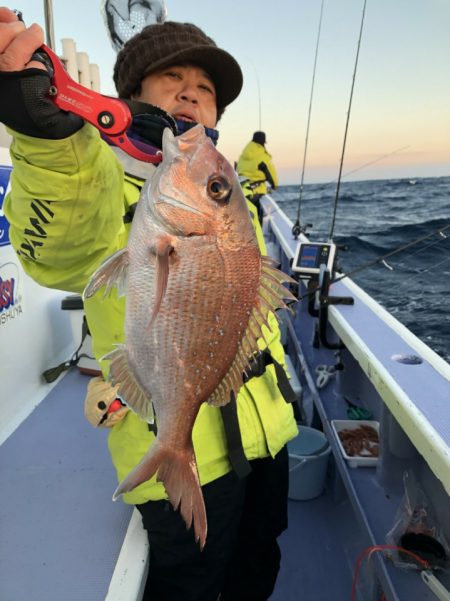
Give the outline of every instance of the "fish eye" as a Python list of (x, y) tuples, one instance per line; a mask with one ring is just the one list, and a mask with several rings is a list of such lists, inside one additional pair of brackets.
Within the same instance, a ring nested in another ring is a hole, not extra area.
[(209, 178), (207, 185), (207, 192), (211, 199), (224, 204), (228, 202), (231, 196), (232, 191), (232, 187), (229, 181), (222, 176), (214, 175)]

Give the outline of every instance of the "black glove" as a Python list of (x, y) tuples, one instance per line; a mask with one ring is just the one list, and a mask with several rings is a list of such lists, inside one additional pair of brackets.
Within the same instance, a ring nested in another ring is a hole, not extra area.
[(0, 121), (15, 131), (33, 137), (48, 139), (63, 139), (73, 134), (83, 126), (84, 122), (81, 118), (69, 112), (62, 111), (52, 102), (48, 96), (51, 83), (49, 74), (45, 71), (34, 68), (30, 68), (21, 71), (7, 72), (0, 72)]

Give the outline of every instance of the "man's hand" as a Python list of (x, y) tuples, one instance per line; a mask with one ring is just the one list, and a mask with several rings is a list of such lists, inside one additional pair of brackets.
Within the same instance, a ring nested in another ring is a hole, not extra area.
[(62, 111), (49, 99), (50, 76), (46, 68), (41, 62), (32, 60), (32, 55), (44, 42), (43, 30), (38, 24), (32, 24), (28, 29), (9, 8), (0, 7), (0, 98), (0, 121), (17, 132), (33, 137), (47, 139), (61, 139), (72, 135), (82, 127), (84, 121), (71, 113)]
[(33, 54), (44, 42), (44, 34), (42, 29), (38, 24), (33, 24), (28, 28), (20, 21), (15, 13), (6, 7), (0, 7), (0, 71), (5, 72), (20, 71), (26, 68), (37, 68), (45, 70), (45, 67), (40, 62), (31, 60)]

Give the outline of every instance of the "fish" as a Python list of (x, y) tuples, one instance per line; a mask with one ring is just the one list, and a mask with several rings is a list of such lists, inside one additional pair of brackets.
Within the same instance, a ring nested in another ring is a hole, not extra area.
[(250, 360), (258, 350), (257, 341), (268, 322), (269, 311), (287, 307), (286, 302), (295, 298), (284, 284), (295, 281), (277, 269), (274, 259), (261, 255), (247, 205), (235, 172), (228, 161), (217, 150), (201, 125), (197, 125), (177, 137), (167, 128), (163, 134), (163, 159), (153, 176), (143, 186), (131, 227), (127, 246), (107, 259), (92, 276), (84, 292), (84, 298), (90, 298), (103, 287), (105, 296), (115, 285), (120, 294), (125, 294), (125, 340), (104, 357), (110, 361), (110, 378), (124, 402), (143, 419), (157, 424), (157, 435), (149, 450), (137, 467), (120, 483), (114, 494), (114, 499), (156, 475), (157, 480), (162, 482), (172, 506), (179, 510), (188, 528), (193, 526), (196, 540), (203, 549), (207, 535), (207, 519), (192, 440), (192, 429), (201, 404), (207, 402), (217, 407), (224, 406), (243, 384), (243, 373), (251, 369)]
[(157, 23), (163, 23), (167, 18), (167, 10), (164, 0), (134, 0), (131, 2), (128, 0), (103, 0), (101, 10), (111, 43), (115, 52), (119, 52), (126, 42), (134, 36), (141, 32), (144, 27)]

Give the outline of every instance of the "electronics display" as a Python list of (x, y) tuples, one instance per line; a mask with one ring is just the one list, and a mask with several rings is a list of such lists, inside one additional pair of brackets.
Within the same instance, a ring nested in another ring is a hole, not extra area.
[(298, 244), (292, 265), (292, 270), (300, 275), (300, 277), (309, 278), (319, 274), (322, 265), (328, 268), (332, 274), (336, 249), (335, 244), (329, 243), (306, 243), (300, 242)]

